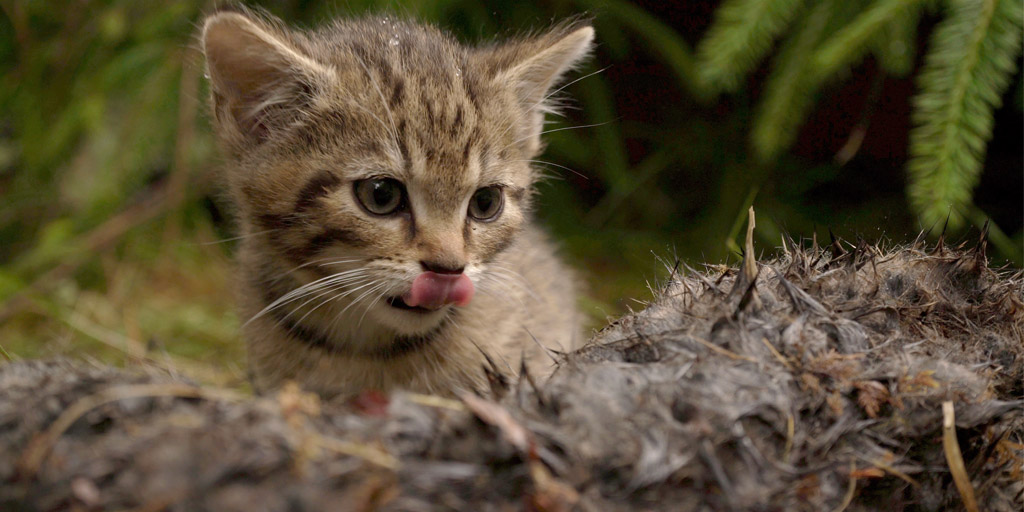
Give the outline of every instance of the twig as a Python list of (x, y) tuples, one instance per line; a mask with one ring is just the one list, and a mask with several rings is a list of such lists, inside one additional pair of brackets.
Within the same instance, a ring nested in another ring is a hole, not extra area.
[(833, 512), (842, 512), (851, 504), (855, 494), (857, 478), (854, 473), (856, 468), (855, 462), (851, 461), (849, 473), (848, 488), (843, 500), (840, 504)]
[(943, 446), (948, 467), (966, 508), (967, 512), (978, 512), (979, 508), (976, 501), (972, 484), (968, 475), (956, 435), (955, 424), (955, 413), (953, 401), (944, 401), (942, 405), (943, 421)]
[(772, 344), (767, 338), (762, 336), (762, 341), (770, 351), (777, 360), (785, 366), (788, 370), (793, 370), (793, 366), (789, 362)]
[(783, 453), (783, 462), (789, 463), (792, 452), (792, 448), (794, 443), (795, 433), (795, 418), (791, 413), (787, 413), (786, 438)]
[(333, 438), (317, 435), (314, 439), (316, 444), (320, 447), (341, 454), (356, 457), (384, 468), (391, 470), (396, 470), (399, 466), (399, 462), (394, 456), (381, 450), (375, 448)]
[(755, 359), (747, 356), (744, 356), (718, 346), (710, 342), (694, 336), (690, 336), (689, 338), (720, 354), (724, 355), (732, 359), (753, 362), (759, 362)]
[(458, 411), (466, 411), (465, 407), (461, 402), (454, 400), (434, 395), (428, 395), (413, 393), (407, 393), (406, 395), (410, 402), (420, 405), (436, 408), (443, 408)]

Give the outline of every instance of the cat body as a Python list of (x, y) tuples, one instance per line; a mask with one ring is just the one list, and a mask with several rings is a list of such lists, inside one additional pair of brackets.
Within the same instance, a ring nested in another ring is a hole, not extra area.
[(340, 20), (313, 31), (294, 31), (267, 17), (236, 9), (214, 13), (203, 24), (202, 43), (210, 78), (214, 127), (227, 161), (225, 177), (241, 230), (239, 297), (254, 386), (271, 390), (289, 379), (325, 395), (349, 395), (363, 389), (400, 389), (443, 394), (486, 387), (485, 354), (507, 373), (518, 371), (521, 359), (535, 373), (544, 374), (552, 362), (540, 345), (566, 351), (581, 342), (573, 279), (544, 236), (529, 220), (537, 172), (530, 164), (542, 148), (540, 136), (552, 86), (589, 50), (594, 31), (580, 21), (561, 25), (544, 34), (499, 45), (469, 49), (432, 27), (386, 17)]

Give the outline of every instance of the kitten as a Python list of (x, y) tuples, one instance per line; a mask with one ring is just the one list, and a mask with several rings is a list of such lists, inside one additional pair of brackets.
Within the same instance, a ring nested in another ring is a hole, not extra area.
[(535, 373), (544, 373), (552, 362), (537, 343), (562, 350), (573, 348), (580, 339), (574, 281), (542, 233), (529, 220), (537, 172), (530, 164), (543, 148), (540, 137), (553, 85), (589, 52), (594, 31), (585, 21), (568, 22), (534, 37), (470, 49), (433, 27), (387, 17), (339, 20), (312, 31), (289, 30), (279, 21), (240, 8), (215, 12), (205, 20), (201, 35), (211, 87), (214, 129), (227, 160), (226, 181), (243, 236), (239, 252), (241, 309), (254, 384), (261, 391), (291, 380), (324, 395), (349, 395), (365, 388), (451, 394), (485, 387), (485, 353), (506, 371), (519, 370), (521, 358)]

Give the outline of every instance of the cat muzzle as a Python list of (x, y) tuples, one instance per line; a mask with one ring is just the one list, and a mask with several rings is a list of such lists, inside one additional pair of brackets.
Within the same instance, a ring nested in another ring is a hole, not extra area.
[(475, 288), (469, 277), (464, 274), (441, 274), (428, 271), (422, 273), (415, 278), (409, 291), (401, 296), (402, 303), (412, 308), (422, 308), (430, 310), (436, 310), (451, 303), (457, 306), (465, 306), (471, 301)]

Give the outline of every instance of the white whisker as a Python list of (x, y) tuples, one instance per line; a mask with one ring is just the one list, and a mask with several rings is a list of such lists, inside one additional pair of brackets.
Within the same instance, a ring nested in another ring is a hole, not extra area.
[(277, 231), (280, 229), (268, 229), (270, 230), (261, 231), (233, 237), (215, 240), (216, 241), (204, 242), (197, 244), (203, 246), (207, 246), (220, 244), (249, 238)]
[(565, 166), (552, 162), (542, 160), (532, 159), (527, 159), (523, 160), (517, 160), (520, 162), (526, 162), (542, 164), (550, 165), (556, 167), (566, 170), (580, 177), (585, 179), (589, 179), (588, 177), (581, 173), (575, 170)]
[[(318, 308), (330, 302), (347, 296), (365, 287), (372, 285), (374, 281), (370, 282), (348, 290), (343, 293), (334, 295), (326, 299), (303, 315), (296, 323), (300, 323)], [(319, 297), (331, 292), (326, 292), (317, 296)], [(308, 301), (301, 306), (305, 306), (309, 301)], [(355, 303), (356, 301), (351, 302)]]
[(388, 291), (386, 288), (386, 283), (382, 283), (373, 289), (375, 291), (385, 288), (386, 289), (382, 292), (372, 300), (366, 302), (366, 306), (362, 315), (357, 323), (356, 327), (361, 326), (363, 320), (371, 307), (377, 302), (384, 298)]
[(247, 321), (244, 325), (248, 324), (267, 313), (284, 305), (301, 299), (324, 288), (339, 284), (347, 283), (360, 277), (360, 273), (364, 273), (366, 271), (360, 268), (330, 275), (299, 287), (285, 294), (268, 305)]

